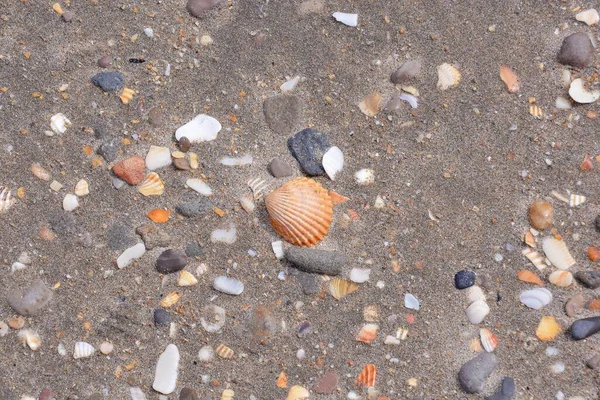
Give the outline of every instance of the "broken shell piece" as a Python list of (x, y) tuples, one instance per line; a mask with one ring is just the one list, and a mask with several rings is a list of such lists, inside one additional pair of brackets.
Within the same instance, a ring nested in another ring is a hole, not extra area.
[(183, 287), (192, 286), (198, 283), (198, 281), (190, 272), (183, 270), (182, 270), (179, 275), (177, 285)]
[(376, 305), (368, 305), (370, 306), (366, 306), (363, 310), (363, 319), (367, 322), (375, 322), (379, 320), (379, 315), (378, 306)]
[(552, 293), (548, 289), (544, 288), (535, 288), (537, 289), (526, 290), (521, 293), (519, 298), (522, 303), (528, 307), (536, 310), (540, 309), (551, 302), (552, 298)]
[(571, 272), (558, 270), (553, 272), (549, 275), (548, 280), (553, 284), (560, 287), (566, 287), (570, 286), (573, 282), (573, 276)]
[(190, 152), (188, 153), (189, 157), (189, 164), (191, 169), (195, 170), (199, 168), (199, 159), (197, 154), (192, 152)]
[(331, 180), (334, 181), (337, 174), (342, 171), (344, 164), (344, 156), (341, 150), (337, 147), (333, 146), (324, 154), (322, 160), (322, 164), (323, 168)]
[(162, 307), (166, 308), (170, 307), (179, 301), (182, 296), (182, 292), (173, 291), (166, 295), (162, 300), (160, 304)]
[(378, 324), (370, 323), (364, 325), (359, 331), (355, 340), (365, 343), (370, 344), (376, 338), (379, 327)]
[(60, 4), (58, 3), (54, 3), (53, 5), (53, 9), (57, 14), (62, 16), (64, 13), (64, 11), (62, 9)]
[(400, 100), (405, 101), (414, 109), (418, 108), (418, 98), (410, 94), (402, 93), (401, 93), (398, 97)]
[(469, 341), (469, 348), (473, 351), (477, 353), (479, 353), (483, 351), (483, 349), (480, 338), (474, 338)]
[(224, 359), (230, 359), (234, 356), (234, 351), (230, 348), (223, 344), (219, 344), (216, 349), (215, 352), (218, 356)]
[(554, 317), (549, 316), (542, 317), (538, 326), (536, 330), (536, 335), (542, 342), (551, 341), (561, 332), (561, 327)]
[(529, 107), (529, 111), (530, 115), (531, 115), (537, 119), (543, 119), (544, 114), (542, 109), (536, 104), (531, 104)]
[(483, 348), (488, 352), (493, 352), (497, 346), (498, 344), (498, 336), (494, 335), (492, 331), (486, 328), (481, 328), (480, 331), (480, 337), (482, 344)]
[(350, 200), (350, 199), (334, 191), (329, 190), (329, 195), (334, 205), (337, 204), (342, 204)]
[(221, 307), (214, 305), (210, 305), (205, 307), (201, 310), (200, 322), (202, 326), (207, 332), (212, 333), (218, 332), (224, 325), (226, 321), (226, 311)]
[(409, 293), (406, 293), (404, 299), (404, 306), (409, 309), (412, 309), (418, 311), (420, 308), (420, 303), (418, 299), (413, 295)]
[(211, 196), (213, 193), (211, 188), (201, 179), (195, 178), (191, 178), (186, 181), (186, 185), (190, 188), (198, 193), (203, 195), (206, 196)]
[(147, 175), (145, 179), (138, 188), (138, 191), (145, 196), (161, 195), (164, 191), (164, 185), (160, 178), (158, 174), (154, 172), (152, 172)]
[(467, 317), (472, 324), (478, 324), (483, 321), (484, 318), (489, 314), (490, 310), (488, 305), (485, 301), (477, 300), (470, 305), (466, 310)]
[(234, 244), (237, 238), (237, 231), (235, 225), (231, 222), (228, 229), (217, 229), (211, 232), (211, 242), (215, 243), (220, 242), (228, 244)]
[(356, 382), (357, 386), (375, 387), (376, 372), (376, 368), (374, 364), (367, 364), (360, 373), (357, 377)]
[(214, 358), (214, 351), (210, 345), (206, 345), (202, 347), (201, 348), (198, 353), (198, 357), (201, 362), (206, 363), (211, 362)]
[(156, 223), (165, 223), (169, 220), (170, 216), (170, 210), (158, 209), (159, 208), (151, 210), (147, 213), (147, 217), (151, 220)]
[(401, 84), (411, 79), (419, 74), (421, 69), (422, 64), (420, 60), (407, 60), (395, 71), (391, 74), (390, 79), (392, 83), (397, 84)]
[(515, 93), (519, 91), (520, 87), (519, 79), (516, 73), (509, 67), (505, 65), (501, 65), (499, 69), (500, 78), (504, 83), (508, 92), (511, 93)]
[(15, 198), (11, 196), (11, 191), (7, 188), (9, 187), (2, 187), (0, 193), (0, 214), (4, 214), (5, 213), (13, 206), (15, 202)]
[(583, 171), (592, 171), (594, 168), (594, 162), (592, 158), (591, 158), (589, 154), (586, 154), (580, 166), (580, 170)]
[(242, 207), (246, 212), (250, 214), (251, 213), (255, 210), (256, 206), (254, 202), (254, 196), (250, 193), (248, 193), (240, 197), (240, 203)]
[(575, 17), (577, 21), (583, 22), (589, 26), (591, 26), (597, 24), (600, 20), (600, 16), (597, 10), (595, 9), (587, 9), (589, 10), (582, 11), (578, 13)]
[(339, 12), (335, 12), (331, 15), (337, 22), (341, 22), (345, 25), (352, 27), (356, 27), (358, 24), (358, 14), (347, 13)]
[(146, 250), (144, 243), (139, 243), (125, 250), (116, 260), (118, 268), (121, 269), (131, 264), (135, 260), (141, 257), (145, 254)]
[(555, 101), (555, 107), (558, 109), (571, 109), (572, 107), (570, 100), (567, 99), (561, 96), (558, 96)]
[(38, 163), (33, 163), (31, 166), (31, 170), (34, 175), (38, 178), (44, 181), (49, 181), (51, 178), (51, 174), (47, 171)]
[(585, 88), (583, 80), (581, 78), (577, 78), (571, 82), (568, 93), (572, 99), (578, 103), (585, 104), (594, 102), (600, 98), (600, 90), (596, 90), (590, 91)]
[(214, 279), (213, 288), (223, 293), (231, 295), (240, 295), (244, 290), (244, 284), (240, 281), (236, 279), (225, 276), (220, 276)]
[(220, 163), (226, 166), (243, 166), (247, 165), (252, 164), (254, 158), (250, 155), (245, 155), (241, 157), (225, 157), (220, 160)]
[(63, 200), (63, 209), (68, 212), (73, 211), (79, 207), (78, 199), (76, 195), (72, 194), (66, 194)]
[(438, 80), (437, 84), (437, 88), (443, 91), (458, 85), (461, 79), (461, 74), (459, 70), (455, 67), (447, 63), (443, 63), (437, 67)]
[(469, 303), (473, 303), (477, 301), (481, 301), (485, 302), (486, 301), (486, 297), (481, 287), (477, 286), (471, 286), (471, 287), (467, 289), (467, 295), (469, 302)]
[(140, 387), (131, 387), (129, 388), (131, 400), (147, 400), (146, 396), (145, 395)]
[(81, 197), (85, 196), (90, 193), (89, 192), (89, 187), (88, 183), (85, 179), (81, 179), (76, 185), (74, 191), (77, 196)]
[(177, 129), (175, 135), (176, 139), (179, 140), (184, 136), (188, 138), (192, 143), (208, 141), (211, 141), (217, 138), (218, 133), (222, 127), (217, 119), (205, 114), (198, 115), (191, 121)]
[(272, 249), (277, 259), (282, 260), (285, 256), (283, 244), (283, 241), (274, 241), (276, 242), (272, 242)]
[(18, 332), (18, 336), (25, 346), (25, 343), (31, 350), (35, 351), (41, 347), (41, 338), (37, 333), (30, 329), (23, 329)]
[(221, 400), (233, 400), (234, 396), (234, 391), (231, 389), (228, 389), (224, 390), (221, 396)]
[(569, 206), (572, 207), (576, 207), (586, 202), (587, 199), (586, 196), (575, 194), (571, 194), (569, 200)]
[(349, 277), (352, 282), (359, 283), (363, 283), (369, 280), (371, 269), (367, 268), (358, 268), (354, 267), (350, 272), (350, 273)]
[(543, 251), (550, 262), (552, 264), (561, 270), (566, 270), (573, 266), (576, 262), (571, 255), (564, 241), (556, 239), (553, 237), (547, 237), (543, 239), (542, 244)]
[(352, 282), (336, 277), (331, 280), (329, 286), (329, 291), (332, 296), (337, 300), (339, 300), (345, 297), (358, 289), (358, 285)]
[(127, 104), (133, 99), (135, 92), (134, 90), (128, 88), (124, 88), (122, 93), (120, 96), (120, 100), (121, 100), (123, 104)]
[(107, 355), (111, 353), (114, 349), (114, 345), (111, 343), (107, 341), (101, 343), (100, 348), (99, 348), (101, 353), (105, 355)]
[(95, 352), (95, 348), (90, 344), (86, 342), (80, 341), (75, 344), (73, 356), (74, 359), (85, 358), (90, 357)]
[(286, 371), (281, 371), (278, 377), (276, 382), (276, 386), (280, 388), (287, 388), (288, 382), (288, 378), (286, 373), (284, 372)]
[(172, 164), (172, 160), (170, 151), (167, 147), (151, 145), (146, 156), (145, 161), (146, 168), (153, 171)]
[(295, 76), (294, 78), (290, 79), (282, 84), (280, 85), (280, 89), (283, 93), (292, 91), (300, 80), (300, 76)]
[(529, 230), (528, 232), (524, 233), (523, 238), (523, 242), (529, 246), (529, 247), (534, 248), (536, 247), (536, 244), (535, 239), (533, 235)]
[(545, 263), (545, 259), (544, 258), (541, 254), (534, 250), (530, 248), (527, 248), (522, 250), (522, 255), (523, 255), (532, 262), (533, 265), (540, 271), (544, 270), (547, 266)]
[(307, 389), (303, 387), (298, 385), (293, 385), (290, 389), (286, 398), (286, 400), (305, 400), (309, 398), (310, 397), (310, 393)]
[(269, 187), (269, 184), (259, 178), (254, 178), (256, 179), (249, 180), (247, 183), (252, 192), (252, 194), (255, 200), (261, 199), (263, 195), (263, 191)]
[(66, 132), (67, 128), (72, 124), (70, 120), (63, 114), (61, 113), (57, 113), (51, 117), (50, 124), (52, 131), (58, 134), (62, 134), (62, 133)]
[(532, 272), (528, 270), (518, 270), (517, 275), (518, 279), (524, 282), (525, 282), (541, 286), (543, 286), (543, 283), (539, 276)]
[(359, 103), (359, 108), (362, 113), (370, 117), (374, 117), (378, 112), (382, 99), (381, 95), (377, 92), (373, 92), (365, 97), (362, 102)]
[(375, 177), (374, 175), (374, 171), (370, 169), (361, 169), (355, 173), (355, 181), (360, 185), (365, 185), (372, 184), (374, 181)]

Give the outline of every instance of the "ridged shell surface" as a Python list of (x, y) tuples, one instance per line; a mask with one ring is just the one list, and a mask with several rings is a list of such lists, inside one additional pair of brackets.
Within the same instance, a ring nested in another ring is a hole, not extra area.
[(487, 352), (493, 352), (497, 346), (498, 344), (498, 339), (496, 335), (494, 335), (492, 331), (486, 328), (482, 328), (481, 330), (480, 328), (480, 337), (483, 347), (486, 351)]
[(73, 355), (74, 359), (85, 358), (90, 356), (95, 352), (95, 348), (93, 346), (86, 342), (80, 342), (82, 341), (75, 343), (74, 353)]
[(490, 311), (489, 307), (486, 302), (481, 300), (477, 300), (470, 305), (466, 310), (467, 317), (472, 324), (478, 324), (483, 321), (484, 318), (488, 315)]
[(265, 201), (271, 224), (276, 232), (288, 242), (300, 246), (311, 246), (320, 242), (327, 234), (332, 221), (333, 213), (333, 204), (327, 190), (315, 180), (307, 178), (297, 178), (288, 182), (268, 195)]
[(359, 386), (374, 387), (375, 385), (376, 372), (376, 368), (374, 364), (367, 364), (363, 369), (359, 375), (357, 376), (356, 383)]
[(520, 296), (520, 301), (525, 305), (530, 308), (537, 310), (541, 309), (545, 305), (549, 304), (552, 299), (552, 293), (548, 289), (544, 288), (537, 288), (535, 289), (527, 290), (522, 292)]
[(576, 262), (571, 255), (564, 241), (556, 239), (552, 237), (548, 237), (543, 240), (542, 245), (544, 253), (550, 262), (560, 270), (566, 270), (576, 263)]
[(138, 191), (145, 196), (159, 195), (163, 194), (164, 190), (164, 185), (160, 178), (158, 174), (153, 172), (148, 174), (142, 184), (138, 187)]

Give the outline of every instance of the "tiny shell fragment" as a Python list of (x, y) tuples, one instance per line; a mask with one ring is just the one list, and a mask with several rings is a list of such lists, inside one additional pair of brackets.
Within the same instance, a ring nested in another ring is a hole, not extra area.
[(127, 104), (133, 99), (135, 92), (134, 90), (128, 88), (124, 88), (122, 94), (120, 95), (120, 99), (123, 104)]
[(183, 270), (182, 270), (179, 275), (177, 285), (183, 287), (192, 286), (198, 283), (198, 281), (190, 272)]
[(549, 275), (548, 280), (553, 284), (560, 287), (566, 287), (570, 286), (573, 282), (573, 276), (571, 272), (558, 270), (553, 272)]
[(600, 90), (596, 90), (590, 91), (584, 86), (584, 82), (581, 78), (577, 78), (571, 82), (568, 93), (572, 99), (578, 103), (583, 104), (592, 103), (600, 98)]
[(33, 163), (31, 166), (31, 170), (34, 175), (39, 179), (43, 180), (44, 181), (49, 181), (51, 178), (51, 174), (47, 171), (38, 163)]
[(376, 368), (374, 364), (367, 364), (356, 378), (356, 382), (357, 386), (375, 387), (376, 372)]
[(154, 172), (152, 172), (147, 175), (145, 179), (138, 188), (138, 191), (145, 196), (150, 196), (159, 195), (163, 194), (164, 190), (164, 185), (160, 178), (158, 174)]
[(545, 237), (542, 242), (542, 247), (545, 254), (551, 264), (562, 270), (566, 270), (573, 266), (576, 262), (569, 252), (569, 251), (564, 241), (556, 239), (553, 237)]
[(170, 212), (169, 210), (159, 209), (152, 209), (154, 210), (150, 210), (147, 214), (147, 217), (151, 220), (156, 223), (164, 223), (168, 221), (170, 216)]
[(536, 336), (542, 341), (546, 342), (551, 341), (560, 333), (561, 329), (559, 324), (554, 317), (550, 316), (543, 316), (536, 330)]
[(437, 67), (438, 80), (437, 84), (437, 88), (443, 91), (453, 87), (457, 87), (461, 79), (461, 74), (459, 70), (455, 67), (447, 63), (443, 63)]
[(330, 293), (336, 300), (340, 300), (340, 299), (345, 297), (349, 294), (357, 290), (358, 289), (358, 285), (352, 282), (336, 277), (330, 281), (329, 289)]
[(518, 279), (524, 282), (531, 283), (536, 285), (543, 286), (543, 282), (540, 277), (536, 274), (528, 270), (518, 270), (517, 275)]
[(580, 166), (580, 170), (588, 172), (593, 170), (594, 168), (594, 163), (590, 155), (586, 154)]
[(66, 132), (67, 128), (72, 124), (70, 120), (63, 114), (59, 113), (54, 115), (51, 118), (51, 127), (52, 131), (58, 134), (62, 134), (62, 133)]
[(510, 93), (515, 93), (520, 90), (520, 86), (519, 79), (515, 72), (509, 67), (505, 65), (501, 65), (499, 69), (500, 77), (506, 86), (507, 91)]
[(371, 184), (373, 183), (375, 178), (374, 171), (370, 169), (361, 169), (355, 173), (355, 181), (360, 185), (366, 185)]
[(37, 333), (30, 329), (23, 329), (18, 332), (18, 336), (25, 346), (25, 343), (31, 350), (35, 351), (40, 348), (41, 344), (41, 338)]
[(104, 342), (100, 344), (100, 352), (105, 355), (106, 355), (110, 354), (113, 350), (114, 349), (114, 345), (111, 343), (107, 341)]
[(493, 352), (497, 346), (498, 344), (498, 336), (494, 335), (492, 331), (486, 328), (481, 328), (480, 331), (480, 338), (484, 349), (488, 352)]
[(544, 115), (543, 110), (536, 104), (531, 104), (529, 107), (529, 111), (530, 115), (531, 115), (537, 119), (542, 119)]
[(234, 396), (234, 391), (231, 389), (227, 389), (223, 391), (221, 396), (221, 400), (233, 400)]
[(309, 398), (310, 397), (310, 393), (307, 389), (303, 387), (298, 385), (293, 385), (290, 389), (286, 398), (286, 400), (305, 400)]
[(586, 196), (575, 194), (571, 194), (569, 200), (569, 206), (572, 207), (576, 207), (586, 202), (587, 199)]
[(372, 117), (376, 115), (379, 109), (382, 98), (380, 94), (376, 92), (373, 92), (365, 97), (359, 105), (361, 112), (366, 115)]
[(376, 323), (370, 323), (364, 325), (359, 331), (355, 340), (365, 343), (370, 344), (376, 338), (379, 327)]
[(363, 310), (363, 319), (367, 322), (375, 322), (379, 320), (379, 315), (378, 306), (376, 305), (368, 305), (370, 306), (366, 306)]
[(85, 196), (90, 193), (89, 192), (89, 187), (88, 183), (85, 179), (81, 179), (76, 185), (74, 191), (77, 196), (81, 197)]
[(53, 10), (59, 15), (63, 15), (64, 13), (64, 11), (62, 9), (60, 4), (58, 3), (54, 3), (53, 6)]
[(95, 348), (90, 344), (86, 342), (80, 341), (75, 344), (73, 356), (74, 359), (85, 358), (90, 357), (95, 352)]
[(536, 251), (530, 248), (527, 248), (522, 250), (522, 254), (528, 259), (529, 259), (536, 268), (541, 271), (545, 269), (547, 266), (545, 263), (544, 257)]
[(223, 344), (219, 344), (216, 349), (215, 351), (218, 356), (224, 359), (230, 359), (234, 356), (234, 351), (230, 348)]
[(472, 303), (466, 310), (467, 317), (472, 324), (478, 324), (483, 321), (484, 318), (489, 314), (490, 310), (488, 305), (485, 301), (479, 300)]
[(282, 370), (277, 379), (276, 385), (280, 388), (287, 388), (288, 383), (288, 379), (287, 374), (283, 371)]
[(182, 293), (181, 292), (173, 291), (166, 295), (162, 300), (160, 304), (163, 307), (167, 308), (173, 305), (178, 302), (182, 295)]
[(584, 11), (579, 12), (575, 17), (577, 21), (583, 22), (589, 26), (591, 26), (597, 24), (600, 20), (600, 15), (597, 10), (592, 8)]

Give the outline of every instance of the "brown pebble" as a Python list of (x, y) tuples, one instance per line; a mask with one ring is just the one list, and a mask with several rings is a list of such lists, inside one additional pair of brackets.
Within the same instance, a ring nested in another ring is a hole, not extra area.
[(144, 178), (145, 168), (145, 163), (144, 159), (139, 156), (133, 156), (115, 165), (112, 169), (113, 173), (120, 179), (126, 182), (131, 185), (136, 185), (140, 183)]
[(600, 299), (596, 298), (591, 298), (587, 303), (586, 308), (591, 311), (595, 311), (600, 310)]
[(162, 110), (158, 107), (154, 107), (148, 112), (148, 116), (150, 124), (154, 126), (159, 127), (163, 125), (164, 123), (163, 115), (162, 114)]
[(174, 159), (173, 161), (173, 165), (179, 170), (189, 170), (190, 168), (189, 162), (185, 159)]
[(591, 369), (599, 369), (600, 367), (600, 354), (597, 354), (595, 355), (586, 361), (586, 365)]
[(66, 22), (71, 22), (74, 17), (74, 13), (70, 11), (67, 11), (62, 14), (62, 19)]
[(178, 144), (178, 146), (180, 150), (180, 151), (184, 152), (184, 153), (189, 151), (191, 147), (191, 143), (187, 137), (183, 136), (179, 139)]
[(582, 294), (578, 294), (573, 296), (566, 302), (565, 309), (567, 315), (570, 317), (574, 317), (583, 307), (585, 300)]
[(321, 377), (316, 385), (315, 384), (314, 390), (316, 393), (323, 394), (330, 394), (337, 388), (338, 380), (338, 376), (334, 370), (329, 370)]
[(553, 224), (553, 207), (549, 202), (545, 201), (535, 201), (531, 206), (528, 213), (529, 221), (532, 227), (538, 230), (543, 230), (549, 227)]
[(41, 392), (39, 396), (38, 400), (51, 400), (55, 398), (55, 395), (52, 390), (48, 389), (49, 388), (44, 388)]
[(13, 329), (17, 330), (23, 328), (23, 327), (25, 324), (25, 319), (20, 316), (18, 316), (13, 318), (8, 321), (8, 325)]
[(102, 68), (108, 68), (112, 63), (112, 57), (108, 55), (105, 55), (98, 60), (98, 66)]

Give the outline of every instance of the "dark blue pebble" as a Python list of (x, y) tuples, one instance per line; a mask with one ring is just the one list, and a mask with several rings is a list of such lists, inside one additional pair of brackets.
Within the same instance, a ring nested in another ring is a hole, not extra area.
[(576, 340), (581, 340), (586, 338), (600, 331), (600, 316), (595, 316), (597, 317), (592, 317), (578, 320), (574, 322), (571, 326), (571, 336)]
[(292, 154), (306, 174), (310, 176), (315, 176), (324, 175), (325, 171), (322, 166), (322, 160), (323, 156), (331, 146), (328, 139), (324, 134), (317, 131), (315, 129), (307, 128), (297, 133), (295, 136), (288, 139), (288, 146)]
[(154, 321), (156, 325), (166, 325), (170, 323), (171, 321), (171, 316), (167, 310), (160, 308), (154, 310)]
[(470, 287), (474, 285), (476, 279), (476, 275), (474, 272), (467, 270), (461, 270), (455, 274), (454, 281), (456, 288), (462, 290)]
[(100, 88), (105, 92), (115, 91), (119, 90), (123, 87), (125, 82), (125, 78), (123, 74), (119, 72), (101, 72), (93, 76), (91, 80), (93, 84)]

